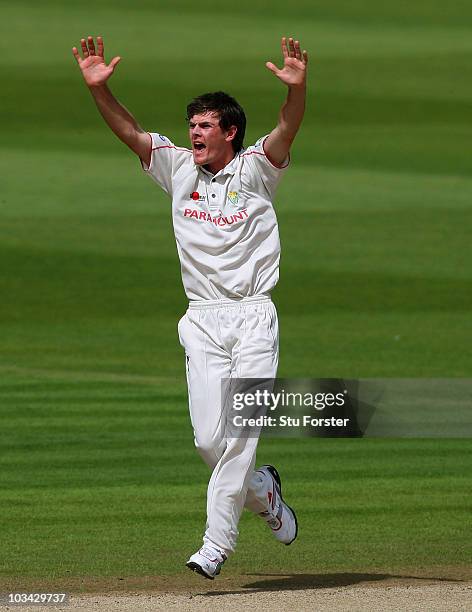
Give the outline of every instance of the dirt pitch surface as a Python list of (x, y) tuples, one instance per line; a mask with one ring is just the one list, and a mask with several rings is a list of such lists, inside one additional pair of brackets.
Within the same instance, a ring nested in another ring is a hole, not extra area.
[[(125, 612), (163, 610), (194, 611), (226, 608), (232, 612), (247, 610), (346, 611), (414, 611), (437, 612), (472, 611), (472, 578), (469, 571), (450, 570), (422, 575), (417, 572), (388, 574), (372, 573), (304, 574), (282, 575), (265, 574), (225, 577), (210, 581), (195, 574), (162, 577), (93, 579), (89, 578), (61, 580), (52, 584), (40, 583), (24, 585), (23, 590), (71, 592), (68, 605), (46, 606), (2, 606), (0, 610), (36, 612), (47, 609), (68, 612), (75, 610), (95, 612), (121, 611)], [(2, 593), (9, 591), (7, 581), (2, 581)]]

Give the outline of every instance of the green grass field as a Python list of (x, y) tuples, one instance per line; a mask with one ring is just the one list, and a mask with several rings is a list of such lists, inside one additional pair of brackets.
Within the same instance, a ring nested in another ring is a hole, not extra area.
[[(0, 527), (1, 531), (0, 582), (90, 576), (147, 576), (185, 572), (184, 561), (199, 545), (205, 518), (205, 489), (209, 474), (194, 449), (187, 411), (183, 356), (175, 327), (186, 306), (166, 196), (141, 172), (137, 159), (109, 133), (98, 115), (70, 51), (85, 34), (104, 35), (107, 57), (123, 56), (110, 87), (147, 130), (163, 132), (178, 144), (186, 144), (185, 105), (193, 95), (223, 88), (239, 98), (249, 117), (247, 145), (272, 129), (285, 92), (263, 63), (279, 59), (279, 36), (296, 34), (310, 53), (309, 103), (305, 123), (292, 151), (293, 164), (280, 187), (276, 203), (283, 248), (280, 282), (274, 295), (281, 326), (280, 377), (472, 377), (471, 329), (472, 125), (471, 101), (472, 7), (463, 0), (454, 0), (446, 5), (425, 0), (353, 3), (343, 0), (299, 1), (294, 8), (281, 1), (236, 4), (105, 0), (93, 6), (24, 0), (2, 3), (2, 87), (0, 293)], [(286, 573), (437, 570), (465, 566), (470, 562), (471, 440), (354, 440), (262, 440), (258, 460), (274, 462), (284, 478), (285, 495), (299, 511), (300, 539), (290, 548), (278, 545), (261, 521), (245, 513), (237, 553), (227, 562), (232, 572), (282, 571)]]

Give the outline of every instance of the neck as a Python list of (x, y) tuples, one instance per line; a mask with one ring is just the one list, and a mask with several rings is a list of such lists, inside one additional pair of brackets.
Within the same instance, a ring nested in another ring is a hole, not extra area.
[(213, 162), (204, 166), (204, 168), (213, 174), (217, 174), (221, 170), (229, 163), (233, 160), (236, 155), (232, 149), (224, 156), (220, 159)]

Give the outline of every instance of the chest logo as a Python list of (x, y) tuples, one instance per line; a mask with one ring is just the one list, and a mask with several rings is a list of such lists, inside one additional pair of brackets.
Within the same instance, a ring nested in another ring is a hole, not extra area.
[(204, 202), (206, 199), (207, 198), (203, 195), (201, 195), (197, 192), (195, 191), (190, 194), (190, 197), (193, 201), (198, 202)]
[(233, 205), (237, 205), (238, 204), (239, 196), (238, 192), (236, 191), (229, 191), (228, 194), (228, 198)]

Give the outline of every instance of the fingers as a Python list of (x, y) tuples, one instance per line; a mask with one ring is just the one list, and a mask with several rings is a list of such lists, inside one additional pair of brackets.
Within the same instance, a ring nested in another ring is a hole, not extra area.
[(108, 67), (114, 70), (115, 66), (121, 61), (121, 57), (117, 56), (118, 57), (114, 57), (110, 62)]
[(93, 37), (92, 36), (88, 36), (88, 45), (89, 55), (96, 55), (96, 54)]
[(82, 60), (78, 51), (76, 47), (73, 47), (72, 50), (72, 52), (79, 66)]
[(100, 57), (104, 57), (104, 47), (103, 40), (101, 36), (97, 36), (97, 40), (98, 54)]
[(294, 42), (293, 38), (289, 38), (289, 57), (296, 57), (296, 54)]
[(294, 40), (291, 36), (290, 38), (282, 37), (282, 51), (284, 58), (290, 57), (302, 61), (306, 64), (308, 61), (308, 55), (305, 49), (302, 53), (299, 40)]
[(288, 47), (289, 53), (289, 57), (295, 58), (299, 60), (301, 60), (302, 54), (301, 55), (300, 45), (299, 41), (294, 39), (290, 37), (289, 40)]
[(289, 55), (289, 53), (287, 47), (287, 41), (286, 37), (282, 37), (281, 48), (282, 46), (282, 51), (284, 59), (288, 57)]
[(85, 40), (86, 39), (81, 39), (81, 46), (83, 57), (84, 59), (88, 57), (89, 55), (87, 44)]
[[(104, 48), (103, 41), (102, 37), (98, 36), (97, 39), (97, 44), (98, 50), (95, 49), (95, 45), (94, 40), (92, 36), (88, 36), (87, 39), (81, 38), (81, 47), (83, 59), (89, 58), (87, 57), (97, 55), (103, 58), (104, 54)], [(74, 51), (74, 57), (75, 55), (77, 60), (77, 57)]]
[(276, 75), (280, 72), (278, 68), (271, 62), (266, 62), (266, 64), (265, 64), (268, 69)]

